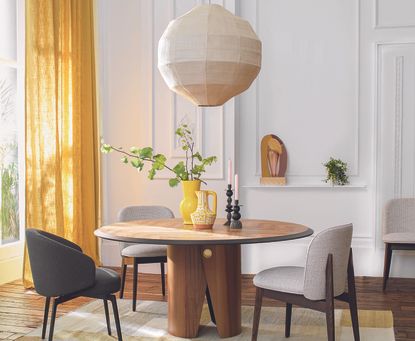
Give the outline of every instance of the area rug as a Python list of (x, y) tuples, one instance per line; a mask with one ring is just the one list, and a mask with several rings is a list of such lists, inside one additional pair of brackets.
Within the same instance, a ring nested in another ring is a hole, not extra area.
[[(135, 312), (131, 312), (131, 300), (118, 300), (123, 336), (124, 341), (151, 341), (158, 340), (169, 341), (186, 340), (171, 336), (167, 333), (167, 302), (140, 301)], [(66, 340), (81, 341), (94, 340), (98, 341), (115, 340), (115, 336), (109, 337), (107, 333), (104, 311), (102, 301), (95, 301), (85, 305), (80, 308), (61, 317), (56, 321), (54, 340)], [(292, 318), (291, 341), (316, 341), (327, 340), (325, 317), (323, 313), (301, 308), (294, 308)], [(390, 341), (395, 340), (393, 329), (393, 317), (391, 311), (379, 311), (359, 310), (361, 341)], [(287, 340), (284, 336), (284, 330), (285, 308), (263, 307), (262, 312), (258, 340)], [(349, 311), (340, 309), (335, 311), (336, 323), (336, 341), (354, 340), (352, 331)], [(196, 340), (207, 341), (219, 339), (215, 326), (211, 323), (207, 306), (204, 306), (201, 322), (202, 326), (199, 332), (199, 336)], [(242, 334), (225, 340), (250, 340), (253, 315), (253, 307), (242, 306)], [(19, 340), (31, 341), (40, 339), (41, 327)], [(112, 331), (116, 336), (116, 331), (112, 315), (111, 313)]]

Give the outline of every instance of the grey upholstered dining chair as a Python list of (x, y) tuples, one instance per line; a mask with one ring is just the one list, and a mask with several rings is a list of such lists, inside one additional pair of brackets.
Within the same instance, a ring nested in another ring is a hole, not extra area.
[[(121, 283), (120, 298), (123, 298), (125, 285), (126, 273), (128, 264), (132, 262), (133, 266), (133, 299), (132, 308), (136, 312), (137, 290), (138, 264), (160, 263), (161, 272), (162, 294), (165, 297), (165, 269), (164, 265), (167, 261), (167, 247), (164, 245), (138, 244), (120, 243), (122, 262), (122, 278)], [(174, 218), (174, 214), (169, 208), (161, 206), (129, 206), (124, 208), (119, 212), (118, 221), (123, 222), (136, 220), (153, 219), (163, 219)]]
[[(164, 265), (167, 261), (167, 246), (163, 245), (140, 244), (132, 243), (120, 243), (122, 262), (122, 270), (120, 298), (123, 298), (124, 292), (127, 267), (131, 259), (133, 264), (133, 304), (132, 302), (133, 311), (136, 311), (137, 291), (138, 269), (138, 264), (160, 263), (161, 271), (162, 294), (165, 296), (165, 269)], [(119, 212), (118, 221), (123, 222), (136, 220), (153, 219), (165, 219), (174, 218), (174, 214), (169, 208), (162, 206), (129, 206), (124, 208)], [(206, 297), (212, 322), (216, 324), (215, 316), (208, 286), (206, 289)]]
[(121, 329), (115, 293), (119, 291), (120, 285), (120, 278), (116, 272), (110, 269), (96, 268), (93, 260), (83, 253), (79, 246), (61, 237), (37, 229), (28, 229), (25, 234), (35, 290), (39, 294), (46, 298), (42, 331), (42, 339), (45, 339), (51, 297), (53, 299), (53, 303), (49, 334), (49, 341), (53, 340), (54, 327), (58, 305), (78, 297), (89, 297), (103, 300), (104, 304), (108, 334), (111, 335), (108, 301), (112, 303), (117, 332), (118, 340), (122, 341)]
[(286, 313), (285, 336), (289, 338), (290, 334), (292, 309), (293, 304), (320, 311), (326, 313), (328, 341), (335, 341), (334, 298), (348, 302), (351, 314), (354, 337), (355, 341), (360, 341), (352, 254), (351, 243), (353, 227), (349, 224), (324, 230), (314, 237), (309, 245), (305, 267), (287, 266), (271, 268), (258, 273), (254, 278), (254, 284), (256, 288), (256, 296), (252, 336), (252, 340), (257, 340), (259, 323), (263, 296), (286, 302)]
[(387, 203), (384, 211), (383, 224), (383, 240), (385, 244), (385, 255), (383, 281), (383, 290), (385, 290), (389, 276), (392, 254), (392, 250), (415, 250), (415, 198), (403, 198), (399, 199), (392, 199)]

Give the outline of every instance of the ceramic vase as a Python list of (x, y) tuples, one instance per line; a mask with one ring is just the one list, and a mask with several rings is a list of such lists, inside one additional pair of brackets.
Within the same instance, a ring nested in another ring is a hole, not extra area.
[[(216, 218), (217, 210), (217, 196), (216, 192), (203, 190), (204, 191), (197, 191), (196, 194), (198, 199), (198, 203), (196, 211), (191, 214), (191, 218), (195, 229), (211, 229), (213, 226)], [(213, 196), (213, 210), (209, 206), (209, 196)]]
[(187, 225), (192, 225), (191, 214), (197, 209), (198, 201), (197, 197), (196, 192), (200, 190), (201, 182), (200, 180), (190, 180), (188, 181), (182, 181), (183, 198), (180, 204), (180, 212), (183, 219), (183, 223)]

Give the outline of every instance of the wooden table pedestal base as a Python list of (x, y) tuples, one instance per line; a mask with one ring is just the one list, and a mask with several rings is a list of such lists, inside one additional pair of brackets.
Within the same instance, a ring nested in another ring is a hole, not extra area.
[(216, 320), (216, 324), (219, 336), (223, 338), (235, 336), (241, 333), (241, 266), (240, 245), (168, 245), (168, 330), (171, 335), (186, 338), (192, 338), (197, 336), (199, 328), (206, 287), (208, 285)]

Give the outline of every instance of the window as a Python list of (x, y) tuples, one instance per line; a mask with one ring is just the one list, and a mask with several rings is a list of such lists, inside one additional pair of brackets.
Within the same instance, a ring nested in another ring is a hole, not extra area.
[(24, 63), (24, 41), (22, 37), (22, 27), (24, 18), (23, 1), (19, 0), (0, 0), (0, 7), (0, 245), (12, 244), (21, 240), (24, 223), (23, 211), (24, 187), (23, 179), (24, 171), (24, 124), (23, 105), (24, 75), (23, 71)]

